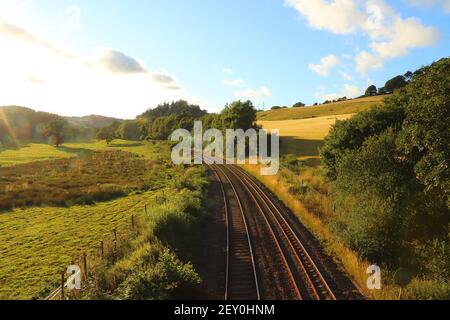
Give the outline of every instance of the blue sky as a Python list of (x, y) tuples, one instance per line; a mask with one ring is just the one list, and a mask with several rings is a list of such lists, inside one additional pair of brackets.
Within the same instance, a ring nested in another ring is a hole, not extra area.
[(132, 118), (144, 110), (166, 100), (185, 98), (211, 111), (218, 111), (228, 102), (238, 99), (251, 99), (259, 108), (277, 105), (291, 105), (298, 101), (309, 104), (344, 95), (350, 97), (358, 95), (371, 83), (381, 87), (387, 79), (450, 55), (450, 0), (404, 0), (387, 2), (382, 0), (226, 0), (167, 0), (163, 1), (85, 0), (74, 1), (58, 0), (11, 1), (2, 0), (0, 4), (0, 42), (7, 50), (0, 50), (1, 85), (8, 94), (0, 96), (0, 104), (22, 104), (39, 109), (69, 115), (92, 113)]

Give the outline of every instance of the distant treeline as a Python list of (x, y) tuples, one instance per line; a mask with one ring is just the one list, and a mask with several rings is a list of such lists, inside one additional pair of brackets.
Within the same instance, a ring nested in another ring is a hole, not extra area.
[(136, 120), (125, 121), (121, 123), (115, 121), (110, 125), (103, 128), (97, 133), (97, 139), (111, 141), (114, 139), (135, 140), (167, 140), (176, 129), (185, 129), (192, 132), (195, 121), (202, 121), (204, 129), (215, 128), (220, 130), (241, 128), (245, 130), (256, 127), (256, 110), (251, 101), (237, 101), (225, 106), (224, 110), (219, 114), (210, 114), (203, 110), (197, 105), (189, 104), (187, 101), (182, 100), (174, 102), (161, 104), (154, 109), (150, 109), (138, 116)]
[(0, 107), (0, 149), (5, 148), (13, 148), (18, 147), (21, 143), (32, 142), (47, 142), (51, 140), (54, 144), (59, 145), (64, 141), (77, 140), (86, 140), (95, 138), (96, 135), (100, 128), (113, 122), (116, 119), (100, 116), (72, 117), (63, 117), (55, 114), (44, 112), (38, 112), (28, 108), (17, 106), (8, 106), (4, 107)]

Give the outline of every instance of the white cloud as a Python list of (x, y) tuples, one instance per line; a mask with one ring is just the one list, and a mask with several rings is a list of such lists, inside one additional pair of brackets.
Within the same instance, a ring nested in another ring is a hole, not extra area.
[(158, 71), (152, 71), (145, 67), (143, 62), (117, 50), (109, 49), (100, 49), (98, 54), (88, 59), (59, 48), (21, 27), (9, 24), (0, 23), (0, 71), (0, 88), (3, 88), (0, 97), (0, 105), (22, 105), (45, 111), (68, 115), (79, 115), (95, 113), (120, 117), (133, 118), (144, 110), (161, 102), (179, 99), (192, 100), (174, 77), (164, 70)]
[[(336, 34), (346, 34), (359, 33), (368, 37), (371, 51), (364, 50), (355, 57), (358, 72), (362, 73), (383, 67), (384, 61), (407, 55), (411, 49), (434, 46), (440, 40), (440, 32), (435, 28), (424, 25), (418, 18), (404, 18), (383, 0), (334, 0), (330, 1), (320, 0), (315, 1), (305, 0), (286, 0), (287, 4), (293, 6), (301, 15), (305, 16), (311, 27), (326, 30)], [(428, 0), (429, 3), (440, 3), (449, 1)]]
[(287, 0), (286, 4), (293, 7), (306, 18), (310, 26), (317, 29), (330, 31), (336, 34), (347, 34), (356, 32), (361, 24), (364, 22), (365, 16), (358, 8), (357, 4), (351, 0), (335, 0), (331, 1), (321, 0)]
[(409, 18), (404, 20), (398, 17), (396, 17), (389, 29), (389, 36), (387, 36), (385, 41), (375, 41), (370, 44), (370, 46), (380, 57), (388, 59), (389, 58), (394, 58), (408, 54), (409, 49), (427, 47), (433, 45), (439, 40), (440, 34), (433, 28), (424, 26), (417, 18)]
[(341, 76), (344, 80), (351, 81), (353, 80), (353, 76), (350, 74), (346, 72), (343, 71), (339, 74), (341, 74)]
[(344, 84), (343, 88), (342, 88), (341, 92), (335, 93), (326, 93), (322, 87), (321, 90), (315, 94), (315, 97), (323, 101), (330, 100), (335, 100), (342, 97), (353, 98), (359, 96), (363, 94), (363, 89), (351, 84)]
[(447, 13), (450, 13), (450, 0), (407, 0), (407, 2), (413, 5), (419, 6), (430, 7), (436, 7), (443, 10)]
[(260, 90), (248, 89), (243, 91), (237, 92), (235, 94), (236, 97), (253, 98), (258, 98), (271, 97), (272, 95), (271, 91), (265, 86), (264, 86), (259, 89)]
[(360, 73), (365, 74), (369, 71), (383, 68), (383, 59), (379, 56), (370, 53), (366, 51), (362, 51), (361, 53), (357, 55), (355, 59), (356, 65), (356, 70)]
[(233, 70), (229, 68), (224, 68), (223, 67), (222, 72), (229, 75), (233, 74)]
[(222, 81), (223, 85), (228, 86), (240, 86), (244, 84), (244, 80), (240, 79), (236, 79), (234, 80), (224, 80)]
[(319, 75), (320, 76), (324, 77), (328, 76), (332, 68), (340, 63), (340, 60), (334, 55), (332, 54), (322, 58), (321, 59), (319, 64), (309, 64), (309, 68)]

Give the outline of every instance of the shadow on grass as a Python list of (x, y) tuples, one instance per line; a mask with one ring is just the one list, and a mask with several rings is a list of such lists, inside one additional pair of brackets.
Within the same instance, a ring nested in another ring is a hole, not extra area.
[(109, 147), (116, 148), (135, 147), (143, 146), (143, 143), (137, 142), (135, 143), (111, 143), (109, 146)]
[(281, 154), (289, 155), (287, 154), (293, 155), (297, 157), (319, 157), (319, 150), (324, 144), (324, 140), (310, 140), (300, 139), (296, 137), (281, 137), (280, 147)]
[(64, 152), (71, 153), (75, 154), (79, 156), (87, 156), (94, 152), (92, 150), (81, 148), (74, 148), (65, 146), (61, 146), (57, 148), (57, 149)]

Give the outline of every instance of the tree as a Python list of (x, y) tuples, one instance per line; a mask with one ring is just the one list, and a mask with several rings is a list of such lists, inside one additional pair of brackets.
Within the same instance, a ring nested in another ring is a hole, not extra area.
[(447, 58), (421, 69), (406, 88), (397, 94), (403, 98), (388, 102), (400, 104), (406, 111), (406, 118), (403, 124), (403, 129), (399, 138), (399, 146), (407, 158), (414, 162), (416, 175), (420, 181), (426, 185), (428, 191), (440, 193), (444, 199), (450, 197), (450, 134), (448, 126), (450, 122), (450, 59)]
[(297, 103), (292, 106), (292, 108), (299, 108), (307, 106), (303, 103), (301, 102), (300, 102)]
[(242, 129), (245, 131), (251, 128), (255, 128), (256, 118), (256, 110), (250, 100), (244, 102), (240, 101), (236, 101), (225, 107), (221, 114), (223, 122), (223, 128), (228, 129)]
[(120, 122), (116, 121), (114, 121), (111, 125), (104, 127), (101, 129), (99, 131), (96, 136), (96, 139), (101, 140), (106, 140), (108, 144), (116, 138), (117, 131), (120, 126)]
[(374, 96), (378, 94), (377, 87), (374, 85), (370, 85), (372, 86), (369, 86), (365, 92), (365, 96)]
[(357, 251), (364, 258), (375, 263), (395, 263), (398, 259), (406, 224), (405, 221), (412, 212), (414, 203), (410, 200), (420, 188), (414, 178), (411, 166), (405, 166), (398, 160), (400, 156), (395, 144), (396, 136), (395, 130), (389, 129), (379, 135), (375, 135), (368, 138), (360, 149), (351, 151), (343, 155), (338, 165), (339, 174), (335, 184), (337, 191), (335, 200), (337, 215), (333, 222), (335, 229), (348, 246)]
[(409, 71), (405, 73), (404, 77), (407, 82), (410, 82), (412, 79), (414, 75), (415, 74), (410, 71)]
[(378, 94), (381, 95), (386, 94), (387, 92), (386, 88), (384, 87), (380, 87), (378, 90)]
[(200, 118), (208, 113), (202, 109), (197, 105), (190, 104), (184, 100), (175, 101), (170, 103), (164, 103), (157, 106), (156, 108), (148, 110), (139, 116), (137, 117), (140, 119), (146, 119), (162, 117), (169, 116), (175, 114), (183, 114), (188, 115), (195, 118)]
[[(384, 100), (384, 106), (360, 113), (349, 120), (337, 122), (326, 139), (321, 152), (327, 175), (333, 184), (336, 216), (332, 220), (333, 227), (342, 240), (364, 257), (372, 261), (394, 265), (402, 263), (399, 253), (419, 246), (428, 246), (432, 243), (447, 241), (450, 223), (450, 152), (448, 147), (450, 143), (450, 133), (448, 129), (450, 118), (450, 59), (443, 59), (414, 73), (411, 81), (403, 88), (398, 89), (390, 96)], [(443, 252), (443, 260), (450, 260), (448, 253)], [(408, 257), (408, 264), (417, 257)], [(430, 262), (423, 259), (422, 264)], [(420, 268), (427, 269), (423, 264)]]
[(366, 139), (372, 136), (380, 134), (390, 127), (398, 128), (402, 123), (405, 117), (403, 109), (393, 105), (377, 108), (373, 108), (365, 112), (359, 113), (349, 120), (339, 121), (333, 126), (329, 134), (325, 139), (324, 145), (320, 150), (326, 170), (326, 174), (329, 179), (334, 180), (337, 178), (337, 166), (341, 157), (350, 151), (358, 150), (362, 147)]
[(405, 77), (401, 75), (399, 75), (387, 81), (385, 85), (385, 90), (388, 92), (394, 92), (394, 91), (403, 87), (406, 86), (407, 82), (405, 79)]
[(64, 141), (64, 131), (67, 125), (67, 121), (65, 120), (53, 120), (55, 121), (51, 121), (44, 126), (43, 132), (43, 136), (46, 138), (50, 138), (52, 143), (53, 144), (57, 147), (59, 147)]
[(140, 140), (141, 136), (141, 127), (139, 122), (135, 120), (133, 121), (124, 121), (119, 127), (116, 132), (118, 138), (125, 140), (136, 141)]

